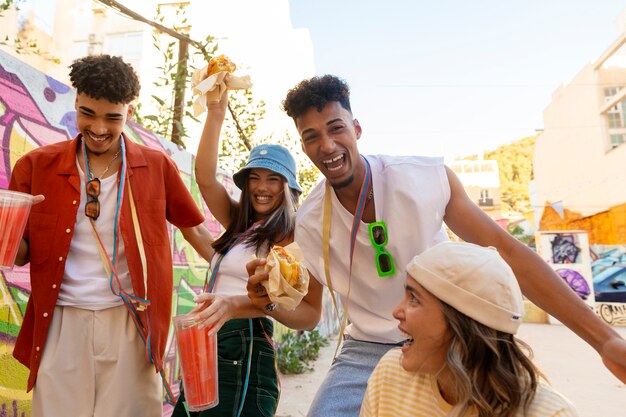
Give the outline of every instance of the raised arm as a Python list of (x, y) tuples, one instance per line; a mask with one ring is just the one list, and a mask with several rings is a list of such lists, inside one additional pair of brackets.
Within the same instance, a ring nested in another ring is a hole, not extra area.
[(238, 203), (232, 199), (223, 185), (216, 178), (219, 148), (219, 139), (222, 126), (226, 112), (228, 101), (227, 93), (225, 93), (219, 103), (208, 103), (206, 121), (203, 130), (198, 148), (196, 159), (195, 168), (196, 181), (203, 197), (210, 211), (217, 220), (226, 228), (230, 223), (235, 209)]
[(626, 382), (626, 341), (607, 324), (600, 319), (564, 282), (537, 254), (508, 234), (472, 202), (465, 192), (459, 179), (450, 169), (446, 167), (451, 193), (450, 200), (447, 206), (444, 221), (456, 235), (465, 241), (485, 246), (494, 246), (512, 268), (523, 292), (531, 301), (563, 323), (593, 347), (602, 357), (605, 364), (622, 382)]

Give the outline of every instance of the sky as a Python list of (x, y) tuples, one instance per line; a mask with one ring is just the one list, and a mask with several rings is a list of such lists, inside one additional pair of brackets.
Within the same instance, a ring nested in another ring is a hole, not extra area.
[(316, 74), (335, 74), (346, 80), (351, 88), (352, 112), (364, 128), (359, 148), (365, 153), (437, 155), (453, 158), (484, 152), (534, 134), (543, 127), (543, 112), (556, 88), (570, 80), (588, 63), (596, 59), (618, 38), (617, 19), (626, 8), (626, 2), (614, 0), (530, 0), (520, 1), (498, 0), (405, 0), (374, 1), (370, 0), (290, 0), (291, 18), (295, 28), (308, 28), (313, 42)]
[[(626, 9), (624, 0), (438, 0), (385, 0), (288, 0), (292, 28), (307, 29), (312, 40), (316, 75), (331, 73), (346, 79), (352, 90), (352, 111), (364, 129), (359, 148), (364, 153), (438, 155), (449, 159), (480, 153), (537, 133), (543, 126), (543, 112), (556, 88), (570, 80), (588, 63), (598, 58), (618, 37), (617, 19)], [(243, 31), (242, 22), (262, 35), (260, 40), (252, 34), (241, 34), (255, 52), (232, 52), (243, 61), (254, 61), (255, 54), (271, 46), (258, 43), (263, 41), (276, 43), (267, 25), (282, 25), (281, 21), (262, 14), (263, 8), (255, 7), (253, 21), (242, 15), (229, 25), (234, 30)], [(20, 6), (25, 10), (32, 7), (39, 11), (41, 25), (45, 27), (52, 15), (54, 0), (25, 0)], [(287, 0), (262, 0), (267, 3), (266, 14), (275, 13)], [(273, 88), (283, 97), (286, 87), (283, 82)], [(225, 3), (207, 3), (206, 7), (232, 7)], [(251, 76), (260, 78), (259, 68)], [(271, 119), (271, 125), (277, 127), (276, 119)], [(287, 28), (285, 36), (294, 36)], [(214, 29), (215, 23), (206, 27)]]

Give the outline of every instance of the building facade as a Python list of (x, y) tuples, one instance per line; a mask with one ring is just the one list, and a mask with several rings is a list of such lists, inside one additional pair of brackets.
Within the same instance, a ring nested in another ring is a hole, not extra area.
[[(535, 207), (541, 213), (539, 230), (585, 230), (590, 233), (590, 244), (626, 244), (626, 219), (624, 215), (626, 208), (626, 119), (626, 31), (623, 31), (617, 40), (595, 61), (588, 64), (567, 84), (560, 86), (554, 93), (551, 101), (544, 112), (544, 131), (537, 139), (535, 147), (534, 167)], [(559, 208), (558, 212), (554, 210), (556, 201)]]
[(482, 210), (494, 220), (499, 221), (503, 218), (498, 163), (494, 160), (461, 160), (448, 163), (449, 167), (456, 173), (464, 187), (466, 192), (472, 201), (478, 205)]

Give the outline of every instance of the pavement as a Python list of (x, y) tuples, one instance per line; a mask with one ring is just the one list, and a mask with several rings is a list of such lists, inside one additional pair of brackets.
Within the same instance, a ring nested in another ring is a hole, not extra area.
[[(517, 336), (530, 345), (534, 352), (534, 361), (547, 376), (553, 387), (567, 397), (576, 407), (580, 417), (626, 417), (626, 386), (610, 373), (604, 366), (599, 356), (595, 351), (562, 324), (543, 324), (523, 323)], [(276, 417), (304, 417), (331, 363), (336, 344), (336, 338), (332, 338), (329, 346), (321, 348), (320, 356), (314, 365), (314, 371), (298, 375), (281, 375), (281, 397)], [(622, 336), (626, 339), (626, 327), (614, 327)]]

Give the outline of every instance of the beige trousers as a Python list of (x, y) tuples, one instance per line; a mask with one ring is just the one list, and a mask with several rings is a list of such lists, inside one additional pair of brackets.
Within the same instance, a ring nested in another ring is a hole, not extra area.
[(162, 416), (163, 389), (161, 379), (155, 368), (146, 361), (144, 344), (138, 333), (128, 312), (124, 306), (96, 311), (57, 306), (54, 312), (33, 392), (33, 417), (115, 417)]

